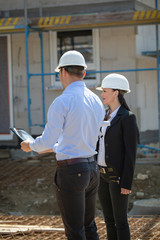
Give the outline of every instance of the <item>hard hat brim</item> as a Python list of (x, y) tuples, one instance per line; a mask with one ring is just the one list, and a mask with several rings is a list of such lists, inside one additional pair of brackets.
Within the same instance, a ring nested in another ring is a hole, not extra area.
[[(126, 90), (121, 89), (127, 93), (130, 93), (132, 91), (130, 89)], [(105, 88), (100, 87), (98, 87), (95, 89), (101, 91)], [(119, 90), (121, 90), (120, 88)], [(112, 89), (112, 88), (111, 87), (111, 89)], [(114, 88), (113, 87), (113, 89), (114, 89)]]
[(55, 69), (55, 72), (59, 72), (60, 71), (60, 67), (58, 65)]
[[(55, 70), (55, 72), (59, 72), (61, 67), (63, 67), (67, 66), (67, 65), (61, 66), (58, 65)], [(85, 68), (83, 69), (86, 70), (87, 69), (87, 65), (83, 66), (83, 65), (81, 66)], [(82, 65), (73, 65), (75, 66), (80, 66)], [(69, 65), (69, 66), (73, 66), (71, 65)]]
[(102, 91), (103, 90), (102, 87), (97, 87), (96, 90)]

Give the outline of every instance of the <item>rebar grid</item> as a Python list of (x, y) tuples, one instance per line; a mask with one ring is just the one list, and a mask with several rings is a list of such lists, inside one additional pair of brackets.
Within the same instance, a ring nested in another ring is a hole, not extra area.
[(44, 182), (42, 183), (49, 183), (52, 181), (55, 169), (56, 163), (56, 162), (49, 159), (49, 161), (45, 160), (27, 160), (25, 161), (21, 160), (17, 161), (11, 160), (1, 160), (0, 163), (0, 168), (4, 170), (1, 172), (0, 179), (0, 185), (4, 187), (10, 185), (22, 186), (25, 185), (34, 185), (39, 177), (44, 178)]
[[(0, 176), (0, 185), (2, 189), (8, 186), (14, 187), (17, 186), (26, 186), (28, 187), (36, 184), (38, 178), (43, 178), (43, 184), (52, 184), (53, 180), (54, 173), (55, 167), (55, 162), (52, 156), (47, 159), (46, 158), (39, 160), (40, 159), (22, 160), (17, 161), (9, 160), (6, 161), (2, 160), (0, 162), (0, 168), (3, 169)], [(129, 221), (131, 232), (131, 240), (160, 240), (160, 216), (137, 216), (135, 217), (130, 217)], [(0, 222), (1, 228), (3, 224), (12, 225), (18, 227), (18, 225), (23, 225), (46, 226), (54, 228), (63, 228), (61, 217), (51, 216), (11, 216), (13, 215), (8, 216), (0, 215)], [(64, 231), (48, 231), (42, 230), (38, 232), (31, 230), (27, 232), (22, 231), (15, 233), (4, 234), (0, 233), (0, 240), (3, 239), (26, 240), (30, 239), (33, 240), (64, 240), (66, 239)], [(104, 221), (102, 218), (96, 218), (96, 221), (100, 238), (100, 240), (104, 240), (107, 239), (106, 233), (106, 229)]]
[[(130, 216), (129, 221), (131, 232), (131, 239), (134, 240), (160, 240), (160, 216), (137, 216), (135, 217), (131, 217)], [(0, 216), (0, 224), (7, 224), (14, 225), (18, 226), (18, 224), (22, 225), (26, 225), (51, 226), (55, 228), (63, 228), (63, 224), (61, 218), (62, 217), (54, 216), (53, 217), (41, 216)], [(6, 234), (0, 234), (0, 239), (4, 239), (11, 240), (9, 239), (20, 240), (26, 240), (30, 239), (35, 240), (64, 240), (66, 239), (64, 231), (45, 231), (41, 230), (43, 231), (35, 231), (21, 232)], [(106, 233), (106, 229), (105, 224), (103, 219), (97, 217), (96, 220), (100, 240), (104, 240), (107, 239)]]
[(144, 240), (142, 239), (149, 240), (160, 240), (160, 216), (156, 215), (158, 216), (145, 216), (137, 218), (129, 218), (129, 222), (131, 231), (131, 237), (136, 240)]

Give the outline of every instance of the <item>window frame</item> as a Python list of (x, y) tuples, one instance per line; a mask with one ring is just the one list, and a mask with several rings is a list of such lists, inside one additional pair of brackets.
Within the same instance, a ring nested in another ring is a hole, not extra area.
[[(9, 106), (9, 115), (10, 127), (13, 127), (13, 102), (12, 98), (13, 100), (12, 83), (12, 73), (11, 56), (11, 36), (8, 34), (3, 34), (1, 35), (0, 36), (1, 37), (5, 37), (3, 36), (7, 37), (7, 58), (8, 62), (7, 60), (8, 76), (8, 90)], [(12, 140), (13, 138), (13, 134), (10, 130), (10, 133), (0, 133), (0, 140)]]
[[(93, 44), (93, 63), (87, 63), (87, 70), (85, 71), (98, 71), (100, 70), (99, 51), (99, 29), (90, 29), (92, 30)], [(50, 31), (49, 34), (50, 52), (50, 69), (51, 73), (55, 73), (55, 68), (56, 68), (58, 64), (57, 49), (57, 32), (53, 31)], [(96, 79), (84, 80), (86, 84), (86, 86), (90, 88), (94, 88), (100, 84), (100, 74), (96, 74), (95, 72)], [(61, 89), (63, 88), (60, 82), (61, 81), (56, 81), (56, 77), (55, 75), (51, 75), (51, 86), (47, 88), (50, 89)], [(56, 54), (53, 53), (57, 52), (56, 53)]]

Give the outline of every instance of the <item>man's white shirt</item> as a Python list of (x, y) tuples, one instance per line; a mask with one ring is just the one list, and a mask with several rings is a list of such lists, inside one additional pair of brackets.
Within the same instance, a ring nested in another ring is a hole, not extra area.
[(98, 138), (99, 130), (102, 124), (104, 118), (105, 112), (103, 105), (101, 101), (98, 96), (88, 89), (83, 81), (77, 81), (70, 84), (63, 92), (60, 96), (56, 98), (49, 108), (47, 118), (47, 123), (43, 132), (41, 136), (36, 138), (33, 142), (30, 143), (30, 148), (36, 152), (40, 152), (52, 148), (56, 153), (57, 160), (61, 160), (82, 157), (90, 157), (96, 154), (96, 145)]

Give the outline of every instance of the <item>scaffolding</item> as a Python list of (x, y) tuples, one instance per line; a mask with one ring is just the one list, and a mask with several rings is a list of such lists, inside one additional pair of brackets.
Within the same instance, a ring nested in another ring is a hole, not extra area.
[[(158, 136), (160, 145), (160, 63), (159, 38), (158, 34), (159, 28), (158, 24), (160, 23), (160, 10), (158, 10), (158, 0), (155, 0), (155, 10), (139, 11), (127, 12), (113, 13), (87, 14), (50, 17), (45, 17), (35, 18), (31, 20), (31, 23), (28, 22), (27, 11), (27, 7), (26, 0), (24, 0), (24, 18), (16, 18), (0, 19), (0, 32), (18, 32), (22, 31), (25, 32), (26, 61), (27, 88), (28, 114), (28, 125), (30, 130), (34, 126), (39, 126), (44, 127), (46, 122), (45, 109), (45, 76), (56, 75), (56, 73), (44, 73), (43, 44), (43, 31), (55, 30), (61, 30), (84, 29), (102, 27), (126, 26), (150, 24), (156, 24), (156, 50), (154, 54), (156, 54), (157, 62), (157, 68), (125, 69), (119, 69), (99, 71), (87, 71), (88, 74), (94, 73), (98, 74), (99, 73), (124, 72), (152, 71), (157, 71), (158, 95), (158, 116), (159, 132)], [(31, 78), (37, 76), (41, 76), (42, 94), (42, 123), (32, 124), (31, 108), (31, 101), (30, 84)], [(30, 73), (29, 65), (29, 61), (28, 40), (30, 33), (34, 31), (38, 32), (40, 41), (41, 63), (41, 73)]]

